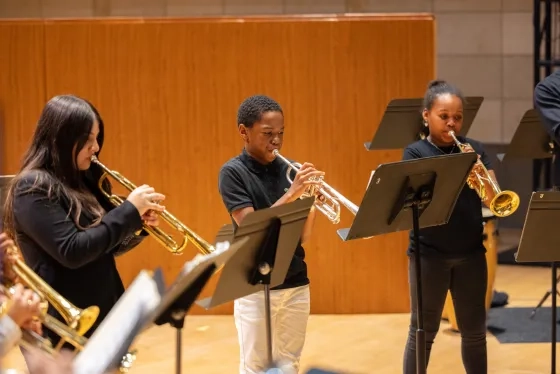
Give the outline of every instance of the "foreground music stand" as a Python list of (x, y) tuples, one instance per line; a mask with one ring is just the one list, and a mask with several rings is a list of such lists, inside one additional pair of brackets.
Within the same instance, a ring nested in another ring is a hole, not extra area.
[[(551, 262), (554, 264), (560, 260), (560, 254), (557, 249), (560, 248), (560, 238), (556, 235), (551, 235), (557, 228), (557, 223), (560, 218), (560, 192), (556, 191), (543, 191), (541, 192), (533, 192), (530, 201), (516, 256), (516, 262), (524, 263), (529, 262)], [(551, 373), (556, 374), (556, 297), (552, 297), (551, 360)], [(556, 280), (553, 275), (553, 294), (556, 295)]]
[(215, 240), (215, 242), (221, 242), (225, 241), (232, 242), (234, 234), (234, 228), (233, 224), (226, 224), (221, 227), (216, 235)]
[(226, 262), (239, 250), (244, 248), (249, 242), (249, 238), (248, 237), (224, 247), (218, 245), (214, 253), (207, 255), (203, 255), (186, 263), (182, 271), (175, 281), (163, 295), (159, 305), (154, 311), (149, 320), (144, 326), (146, 328), (150, 327), (152, 323), (159, 326), (168, 324), (176, 330), (176, 374), (181, 373), (182, 353), (182, 332), (187, 314), (190, 309), (215, 271)]
[[(390, 101), (383, 116), (380, 124), (371, 141), (363, 144), (368, 151), (383, 149), (400, 149), (420, 139), (424, 127), (422, 118), (423, 98), (409, 98), (407, 99), (394, 99)], [(467, 134), (484, 99), (483, 97), (467, 97), (462, 128), (458, 135), (463, 136)]]
[(127, 351), (136, 337), (141, 331), (161, 296), (162, 279), (161, 270), (159, 268), (152, 272), (141, 270), (93, 334), (88, 340), (83, 349), (77, 354), (72, 363), (74, 374), (106, 373), (113, 370), (126, 360), (125, 367), (128, 368), (132, 361)]
[(208, 309), (260, 291), (264, 290), (265, 300), (267, 354), (269, 369), (275, 366), (272, 355), (272, 342), (270, 300), (270, 289), (283, 283), (296, 248), (299, 242), (303, 228), (311, 207), (314, 202), (314, 198), (306, 198), (284, 205), (255, 211), (248, 214), (234, 233), (232, 244), (248, 236), (250, 240), (243, 250), (237, 252), (223, 268), (212, 297), (201, 300), (196, 303)]
[(343, 241), (366, 238), (378, 235), (412, 229), (415, 243), (414, 254), (416, 277), (417, 313), (418, 325), (416, 337), (417, 373), (426, 374), (426, 352), (425, 333), (423, 326), (421, 267), (419, 245), (419, 232), (421, 228), (443, 225), (448, 222), (459, 195), (477, 158), (476, 153), (460, 153), (389, 163), (380, 165), (374, 172), (351, 227), (336, 231)]
[[(550, 137), (541, 121), (537, 111), (533, 108), (525, 112), (514, 134), (510, 143), (506, 148), (502, 163), (506, 165), (516, 159), (538, 159), (553, 158), (553, 153), (554, 145)], [(551, 266), (552, 274), (552, 287), (543, 296), (535, 308), (531, 312), (530, 318), (533, 318), (537, 311), (551, 294), (560, 295), (556, 286), (560, 279), (557, 275), (557, 266), (556, 262), (552, 262)], [(552, 179), (554, 182), (554, 168), (551, 168)], [(551, 302), (556, 303), (555, 297)], [(553, 190), (557, 189), (553, 183)]]

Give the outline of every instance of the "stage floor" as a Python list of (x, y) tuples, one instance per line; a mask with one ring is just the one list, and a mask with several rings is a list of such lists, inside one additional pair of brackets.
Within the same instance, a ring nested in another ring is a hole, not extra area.
[[(398, 374), (401, 370), (402, 356), (410, 317), (406, 314), (381, 314), (377, 315), (311, 315), (306, 344), (302, 359), (302, 373), (312, 367), (337, 370), (341, 373), (364, 374)], [(188, 318), (183, 334), (183, 371), (190, 373), (237, 373), (238, 351), (235, 326), (231, 316), (194, 316)], [(510, 373), (521, 374), (550, 372), (550, 343), (512, 344), (501, 344), (489, 333), (488, 341), (489, 373), (502, 374)], [(500, 266), (497, 273), (496, 290), (509, 293), (509, 306), (523, 306), (534, 307), (549, 287), (550, 273), (549, 269), (515, 266)], [(139, 337), (136, 342), (139, 353), (131, 374), (174, 373), (175, 333), (169, 326), (152, 328)], [(460, 337), (448, 331), (448, 324), (443, 321), (434, 346), (428, 372), (434, 374), (464, 373), (461, 362)], [(4, 361), (4, 368), (16, 368), (23, 371), (24, 364), (19, 350), (14, 349)], [(550, 299), (544, 306), (550, 306)]]

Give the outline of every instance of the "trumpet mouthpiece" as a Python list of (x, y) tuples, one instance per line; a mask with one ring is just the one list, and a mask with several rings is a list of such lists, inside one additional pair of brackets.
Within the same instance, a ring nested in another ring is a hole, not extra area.
[(272, 153), (273, 153), (276, 157), (279, 153), (278, 149), (274, 149)]

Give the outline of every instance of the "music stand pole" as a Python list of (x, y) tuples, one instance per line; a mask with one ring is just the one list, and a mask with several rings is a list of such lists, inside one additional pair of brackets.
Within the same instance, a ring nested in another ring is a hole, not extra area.
[(212, 263), (207, 265), (205, 269), (191, 282), (189, 286), (182, 291), (175, 299), (170, 306), (165, 309), (154, 322), (157, 325), (168, 324), (176, 330), (175, 365), (175, 374), (181, 374), (182, 368), (182, 333), (184, 326), (186, 317), (188, 312), (214, 272), (218, 268)]
[[(530, 316), (531, 320), (535, 315), (538, 309), (542, 306), (549, 296), (556, 295), (551, 299), (552, 305), (552, 311), (553, 309), (552, 318), (553, 322), (552, 327), (552, 331), (553, 339), (556, 339), (556, 329), (557, 317), (556, 310), (557, 296), (560, 296), (560, 293), (557, 289), (557, 285), (560, 281), (560, 276), (557, 275), (557, 262), (551, 262), (551, 274), (552, 278), (551, 283), (551, 289), (546, 292), (541, 299), (537, 305), (532, 311)], [(549, 147), (549, 152), (552, 156), (550, 175), (551, 173), (551, 179), (552, 191), (559, 191), (558, 187), (555, 182), (555, 158), (557, 157), (554, 153), (554, 144), (551, 140), (548, 145)], [(556, 352), (554, 347), (553, 357), (553, 361), (555, 362), (555, 358)], [(554, 367), (556, 366), (554, 363)]]
[(180, 374), (182, 369), (182, 333), (188, 312), (206, 285), (209, 280), (220, 267), (225, 264), (241, 249), (245, 249), (245, 246), (249, 244), (249, 240), (246, 238), (235, 243), (227, 243), (219, 242), (212, 253), (204, 255), (198, 255), (192, 260), (188, 262), (184, 265), (183, 269), (174, 282), (167, 291), (162, 291), (163, 295), (160, 304), (151, 315), (150, 323), (145, 325), (145, 328), (149, 327), (152, 323), (158, 325), (168, 324), (175, 329), (176, 333), (175, 368), (175, 373)]
[[(412, 229), (416, 288), (413, 292), (417, 295), (416, 365), (418, 374), (425, 374), (427, 369), (424, 323), (421, 270), (420, 228), (443, 225), (448, 222), (458, 197), (465, 184), (468, 175), (477, 159), (476, 153), (461, 153), (382, 164), (375, 170), (351, 227), (336, 231), (343, 241), (367, 238), (378, 235)], [(438, 194), (433, 193), (437, 190)]]
[(556, 316), (557, 312), (556, 291), (557, 291), (555, 274), (559, 255), (557, 250), (560, 245), (560, 237), (549, 234), (557, 229), (558, 216), (560, 218), (560, 192), (556, 191), (543, 191), (532, 193), (518, 249), (516, 253), (516, 262), (522, 263), (539, 262), (551, 262), (553, 265), (553, 273), (551, 280), (553, 284), (552, 297), (551, 356), (551, 374), (556, 374), (556, 343), (557, 339)]
[(418, 203), (414, 202), (412, 206), (413, 218), (414, 246), (415, 246), (414, 253), (416, 276), (417, 313), (416, 349), (417, 361), (417, 373), (426, 373), (427, 366), (426, 365), (426, 345), (425, 332), (423, 324), (423, 311), (422, 292), (421, 263), (420, 247), (419, 230), (420, 230), (419, 223), (419, 212)]
[(270, 288), (283, 284), (296, 248), (300, 240), (304, 225), (314, 202), (314, 198), (306, 198), (278, 206), (259, 210), (249, 213), (236, 229), (231, 240), (233, 244), (245, 238), (250, 238), (243, 251), (238, 251), (228, 262), (222, 270), (212, 297), (198, 301), (197, 304), (207, 309), (262, 291), (264, 295), (267, 358), (269, 369), (274, 369), (273, 347), (271, 321)]
[(266, 237), (259, 249), (257, 257), (254, 262), (252, 274), (248, 282), (252, 285), (256, 285), (260, 284), (263, 286), (264, 296), (267, 352), (268, 369), (275, 367), (272, 352), (271, 309), (270, 302), (270, 293), (271, 273), (274, 266), (282, 222), (280, 218), (276, 217), (271, 220)]
[(552, 264), (552, 298), (552, 319), (551, 323), (552, 327), (551, 332), (551, 374), (556, 374), (556, 339), (557, 335), (556, 331), (557, 319), (557, 267), (556, 262), (553, 261)]
[[(511, 140), (506, 149), (502, 163), (505, 167), (512, 161), (525, 159), (526, 160), (543, 159), (552, 158), (554, 155), (554, 145), (541, 119), (537, 110), (532, 108), (527, 110), (522, 117), (518, 126)], [(551, 293), (558, 294), (556, 283), (560, 280), (557, 276), (557, 265), (555, 261), (551, 261), (551, 271), (553, 280), (551, 288), (545, 293), (539, 303), (533, 310), (528, 318), (533, 318), (537, 310), (546, 300)], [(554, 175), (554, 170), (551, 169), (553, 191), (555, 190)], [(555, 312), (555, 308), (553, 308), (553, 314), (552, 319), (556, 319)], [(553, 306), (557, 302), (553, 299)], [(552, 329), (556, 329), (555, 323)]]

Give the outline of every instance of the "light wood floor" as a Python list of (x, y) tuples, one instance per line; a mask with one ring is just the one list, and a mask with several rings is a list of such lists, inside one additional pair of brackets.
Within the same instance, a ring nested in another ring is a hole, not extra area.
[[(399, 374), (401, 366), (401, 359), (410, 317), (406, 314), (386, 314), (382, 315), (311, 315), (306, 343), (302, 359), (302, 371), (314, 367), (338, 370), (342, 373), (362, 374), (371, 373)], [(235, 327), (231, 316), (193, 316), (188, 319), (183, 335), (183, 371), (190, 373), (236, 373), (238, 361), (238, 351)], [(488, 335), (488, 349), (490, 373), (550, 373), (550, 344), (500, 344), (493, 336)], [(535, 306), (549, 287), (550, 273), (548, 269), (523, 267), (499, 266), (495, 289), (508, 292), (511, 306)], [(140, 352), (132, 374), (174, 373), (175, 335), (173, 330), (167, 326), (152, 328), (139, 337), (136, 344)], [(434, 346), (429, 369), (429, 374), (450, 373), (464, 373), (461, 364), (459, 335), (447, 332), (448, 324), (442, 321), (441, 329)], [(22, 370), (24, 363), (18, 349), (11, 352), (5, 361), (5, 366)]]

